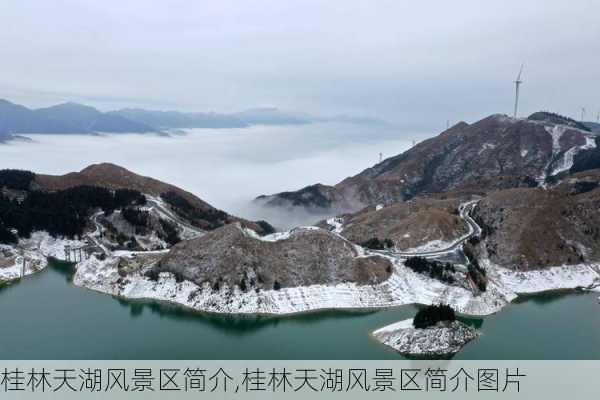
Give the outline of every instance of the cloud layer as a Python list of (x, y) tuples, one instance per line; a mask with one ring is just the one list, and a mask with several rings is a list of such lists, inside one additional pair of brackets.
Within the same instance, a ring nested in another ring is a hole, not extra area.
[(275, 0), (202, 2), (178, 1), (167, 2), (67, 0), (48, 2), (23, 0), (1, 2), (0, 14), (3, 72), (0, 78), (0, 91), (5, 97), (36, 107), (66, 100), (83, 101), (104, 109), (131, 106), (165, 109), (235, 111), (249, 107), (270, 105), (316, 113), (357, 113), (381, 117), (409, 127), (434, 129), (462, 119), (471, 120), (495, 112), (511, 112), (513, 97), (512, 83), (521, 63), (525, 62), (522, 108), (523, 115), (544, 108), (577, 117), (585, 105), (592, 120), (598, 110), (600, 55), (598, 48), (600, 3), (594, 0), (498, 1), (432, 1), (411, 2), (390, 0), (365, 1), (349, 0), (280, 2)]

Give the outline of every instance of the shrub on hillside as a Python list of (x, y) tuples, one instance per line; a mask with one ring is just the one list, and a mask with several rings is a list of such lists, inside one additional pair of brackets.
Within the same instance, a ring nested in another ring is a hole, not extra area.
[(421, 329), (436, 325), (439, 322), (451, 322), (456, 320), (455, 312), (449, 305), (431, 305), (421, 309), (418, 311), (413, 320), (413, 327)]

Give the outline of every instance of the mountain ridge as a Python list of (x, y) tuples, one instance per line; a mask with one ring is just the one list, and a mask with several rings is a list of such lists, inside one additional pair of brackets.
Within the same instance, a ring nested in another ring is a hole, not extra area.
[(9, 140), (19, 134), (82, 134), (105, 133), (155, 133), (164, 134), (164, 130), (192, 128), (244, 128), (257, 125), (283, 126), (290, 125), (300, 125), (324, 122), (334, 122), (358, 124), (389, 125), (386, 121), (375, 118), (344, 115), (321, 117), (303, 113), (286, 111), (272, 107), (254, 108), (232, 113), (163, 111), (150, 110), (139, 108), (125, 108), (117, 110), (102, 112), (91, 106), (73, 102), (67, 102), (43, 108), (33, 109), (0, 98), (0, 141)]
[(500, 114), (494, 114), (472, 124), (461, 122), (433, 137), (419, 143), (405, 152), (387, 159), (332, 186), (319, 184), (311, 185), (296, 191), (259, 196), (255, 201), (264, 206), (289, 210), (298, 207), (317, 212), (329, 209), (335, 212), (354, 212), (364, 207), (407, 200), (421, 193), (466, 190), (485, 192), (496, 189), (516, 187), (529, 187), (550, 184), (571, 171), (595, 168), (595, 153), (598, 146), (594, 135), (586, 130), (558, 121), (554, 114), (552, 120), (539, 119), (537, 112), (532, 119), (516, 119)]

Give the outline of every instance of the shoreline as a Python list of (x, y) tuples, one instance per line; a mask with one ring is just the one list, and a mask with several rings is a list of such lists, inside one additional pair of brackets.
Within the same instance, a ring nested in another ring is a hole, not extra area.
[(224, 287), (216, 293), (206, 286), (202, 287), (188, 281), (177, 282), (170, 273), (162, 273), (156, 282), (138, 274), (123, 278), (125, 282), (121, 281), (116, 268), (108, 266), (110, 259), (104, 262), (85, 260), (75, 272), (73, 280), (74, 285), (128, 300), (158, 301), (176, 305), (191, 311), (216, 315), (221, 314), (254, 317), (272, 317), (331, 311), (375, 311), (403, 306), (445, 303), (455, 308), (457, 315), (467, 318), (480, 318), (495, 314), (517, 299), (546, 292), (586, 290), (600, 281), (600, 275), (595, 269), (598, 265), (581, 265), (552, 267), (547, 270), (525, 272), (515, 272), (494, 266), (492, 275), (494, 279), (487, 292), (476, 296), (463, 288), (447, 285), (413, 272), (396, 261), (392, 276), (382, 284), (358, 286), (354, 284), (320, 285), (253, 292), (242, 292), (237, 288)]

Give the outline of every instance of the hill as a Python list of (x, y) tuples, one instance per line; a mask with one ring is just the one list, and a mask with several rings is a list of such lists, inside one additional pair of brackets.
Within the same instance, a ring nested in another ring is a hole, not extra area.
[(113, 164), (97, 164), (80, 171), (60, 176), (42, 175), (26, 171), (0, 170), (0, 243), (13, 243), (19, 238), (28, 238), (33, 232), (44, 231), (55, 237), (73, 238), (105, 232), (97, 241), (104, 242), (107, 248), (149, 249), (163, 248), (234, 222), (257, 231), (261, 234), (272, 233), (272, 228), (265, 222), (253, 222), (240, 219), (215, 208), (192, 194), (172, 185), (150, 178), (141, 176)]
[(321, 213), (325, 210), (336, 212), (356, 211), (366, 206), (380, 204), (387, 204), (410, 199), (421, 193), (434, 193), (466, 190), (483, 193), (493, 190), (520, 187), (534, 187), (554, 182), (558, 178), (575, 170), (598, 168), (594, 164), (596, 144), (595, 137), (589, 132), (573, 126), (571, 122), (552, 115), (545, 119), (542, 114), (533, 114), (532, 119), (515, 119), (502, 115), (492, 115), (473, 124), (462, 122), (398, 155), (387, 159), (364, 171), (333, 186), (316, 184), (296, 191), (257, 197), (256, 202), (265, 206), (291, 209), (298, 207)]

